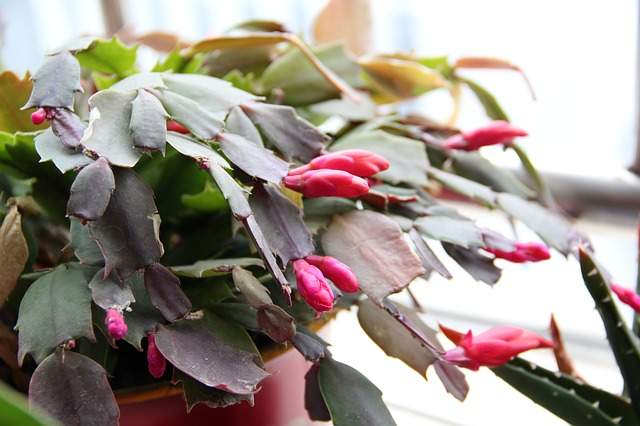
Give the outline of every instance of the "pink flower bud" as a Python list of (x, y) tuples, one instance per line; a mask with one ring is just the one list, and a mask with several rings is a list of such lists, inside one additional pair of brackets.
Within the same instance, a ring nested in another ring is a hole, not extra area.
[(116, 309), (108, 309), (106, 313), (105, 323), (109, 336), (116, 340), (122, 339), (127, 333), (128, 327), (121, 312)]
[(484, 247), (483, 249), (493, 254), (498, 258), (504, 259), (514, 263), (535, 262), (549, 259), (551, 256), (548, 247), (542, 243), (534, 242), (515, 242), (515, 250), (510, 252), (503, 251), (492, 247)]
[(311, 265), (302, 259), (293, 260), (293, 268), (295, 273), (298, 291), (305, 301), (318, 312), (330, 311), (333, 307), (334, 295), (328, 283), (319, 269)]
[(349, 267), (331, 256), (322, 256), (312, 255), (306, 257), (304, 260), (313, 266), (317, 267), (325, 277), (329, 278), (340, 290), (348, 293), (357, 292), (359, 289), (359, 284), (355, 275)]
[(155, 335), (151, 333), (147, 335), (147, 357), (148, 371), (153, 377), (157, 379), (161, 378), (164, 374), (166, 367), (166, 360), (162, 354), (158, 349), (156, 345), (155, 339)]
[(352, 149), (332, 153), (319, 156), (313, 159), (309, 164), (297, 168), (290, 171), (289, 175), (294, 175), (301, 174), (310, 170), (328, 169), (344, 171), (360, 177), (366, 178), (374, 175), (389, 168), (389, 162), (381, 156), (372, 152), (360, 149)]
[(515, 137), (525, 136), (529, 135), (526, 131), (516, 127), (505, 121), (493, 121), (487, 125), (477, 129), (452, 136), (445, 141), (444, 147), (451, 149), (457, 149), (469, 151), (474, 151), (484, 146), (502, 144), (510, 144)]
[(47, 113), (45, 109), (44, 108), (40, 108), (31, 114), (31, 120), (34, 125), (39, 125), (43, 123), (46, 119), (47, 117)]
[(636, 312), (640, 312), (640, 296), (632, 290), (624, 287), (617, 284), (611, 284), (611, 290), (615, 293), (619, 300), (632, 308)]
[(191, 132), (181, 124), (174, 120), (168, 120), (166, 125), (167, 129), (167, 130), (176, 132), (184, 134), (187, 134)]
[(332, 196), (349, 198), (358, 197), (369, 192), (369, 187), (366, 180), (341, 170), (333, 170), (323, 169), (321, 170), (313, 170), (297, 175), (289, 175), (284, 178), (284, 185), (290, 189), (299, 192), (308, 197), (315, 197)]
[(442, 355), (444, 359), (461, 367), (477, 370), (480, 366), (495, 367), (505, 364), (519, 354), (529, 350), (541, 348), (552, 348), (554, 343), (535, 333), (520, 328), (508, 326), (494, 327), (476, 336), (470, 331), (464, 334), (440, 325), (441, 331), (458, 346)]

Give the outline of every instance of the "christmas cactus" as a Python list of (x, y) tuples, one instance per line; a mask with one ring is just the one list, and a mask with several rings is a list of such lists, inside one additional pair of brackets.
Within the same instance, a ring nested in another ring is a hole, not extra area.
[[(462, 371), (486, 367), (528, 397), (572, 424), (635, 425), (640, 414), (640, 355), (637, 338), (618, 313), (611, 292), (638, 310), (640, 296), (615, 284), (594, 257), (594, 247), (565, 219), (521, 146), (527, 132), (513, 125), (489, 91), (458, 74), (460, 67), (518, 68), (504, 61), (467, 57), (452, 63), (446, 58), (399, 54), (352, 58), (339, 44), (310, 47), (279, 24), (261, 21), (239, 25), (226, 35), (177, 46), (147, 72), (137, 67), (137, 47), (114, 39), (81, 38), (49, 53), (35, 74), (21, 79), (9, 71), (0, 74), (0, 160), (3, 222), (0, 228), (3, 380), (29, 395), (29, 402), (63, 424), (118, 424), (119, 410), (114, 391), (151, 384), (182, 386), (189, 409), (199, 403), (215, 407), (251, 402), (267, 374), (259, 349), (277, 344), (297, 351), (314, 365), (306, 376), (309, 417), (342, 425), (395, 425), (376, 387), (358, 371), (333, 359), (328, 344), (313, 331), (316, 323), (330, 319), (338, 309), (356, 309), (360, 325), (376, 344), (424, 377), (430, 365), (451, 396), (463, 401), (469, 389)], [(552, 255), (577, 256), (626, 384), (626, 396), (610, 394), (579, 379), (571, 371), (556, 328), (553, 339), (505, 324), (486, 330), (456, 331), (442, 324), (441, 331), (451, 342), (447, 351), (415, 309), (388, 298), (433, 274), (455, 279), (431, 248), (436, 243), (476, 281), (495, 286), (502, 274), (494, 259), (519, 263), (544, 261)], [(421, 116), (400, 114), (393, 106), (436, 89), (449, 89), (455, 98), (463, 85), (475, 92), (490, 118), (483, 128), (462, 130)], [(474, 223), (446, 201), (453, 196), (506, 214), (533, 229), (541, 241), (517, 241)], [(480, 152), (489, 144), (515, 151), (530, 178), (526, 181), (488, 161)], [(517, 357), (522, 352), (535, 349), (556, 351), (561, 372), (550, 371)]]

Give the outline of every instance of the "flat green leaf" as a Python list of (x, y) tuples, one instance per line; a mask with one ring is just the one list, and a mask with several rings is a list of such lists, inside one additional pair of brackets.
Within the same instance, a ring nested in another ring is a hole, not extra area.
[(207, 180), (205, 182), (203, 190), (194, 194), (181, 194), (181, 201), (183, 205), (202, 213), (210, 213), (222, 210), (228, 209), (228, 204), (225, 199), (224, 196), (217, 186)]
[(404, 238), (404, 234), (398, 225), (391, 219), (382, 214), (367, 210), (362, 210), (334, 217), (332, 223), (322, 237), (322, 246), (326, 254), (334, 257), (349, 266), (358, 278), (362, 291), (376, 304), (381, 305), (384, 298), (405, 288), (416, 278), (423, 275), (425, 271), (420, 260)]
[(204, 310), (204, 318), (197, 320), (186, 319), (178, 321), (169, 326), (160, 326), (156, 336), (157, 347), (167, 360), (177, 368), (205, 385), (238, 394), (247, 395), (254, 393), (262, 380), (266, 378), (269, 374), (258, 365), (259, 359), (255, 353), (247, 351), (247, 345), (252, 345), (246, 333), (237, 331), (235, 327), (216, 319), (214, 315)]
[(67, 215), (73, 216), (85, 221), (94, 221), (101, 217), (104, 213), (109, 203), (112, 194), (115, 188), (115, 179), (111, 168), (105, 159), (101, 157), (91, 164), (82, 169), (76, 177), (70, 189), (70, 194), (67, 206)]
[(35, 137), (35, 148), (42, 161), (40, 162), (52, 161), (57, 168), (63, 173), (74, 169), (78, 169), (91, 163), (92, 159), (80, 152), (65, 147), (58, 137), (53, 132), (50, 128)]
[(86, 49), (81, 50), (76, 54), (76, 58), (83, 67), (102, 72), (112, 74), (116, 74), (124, 77), (134, 72), (138, 46), (136, 45), (128, 47), (115, 37), (109, 40), (99, 39), (94, 40)]
[(22, 217), (16, 205), (12, 205), (6, 213), (0, 227), (0, 259), (2, 259), (2, 266), (0, 269), (0, 308), (1, 308), (15, 287), (25, 266), (29, 256), (29, 249), (22, 228)]
[(521, 221), (537, 234), (538, 234), (543, 241), (565, 255), (568, 255), (583, 238), (577, 231), (573, 229), (569, 222), (563, 217), (546, 209), (538, 203), (525, 200), (514, 195), (503, 193), (498, 195), (497, 200), (497, 205), (508, 214)]
[(164, 82), (169, 90), (192, 100), (199, 104), (208, 111), (213, 113), (223, 111), (227, 111), (234, 107), (260, 98), (252, 94), (236, 88), (226, 81), (212, 77), (199, 74), (167, 74), (163, 75)]
[(476, 83), (468, 79), (461, 79), (471, 90), (483, 107), (487, 116), (494, 120), (500, 120), (509, 121), (509, 118), (500, 105), (497, 100), (488, 90)]
[(132, 134), (133, 144), (135, 147), (144, 151), (159, 151), (164, 154), (167, 136), (166, 123), (167, 113), (158, 99), (145, 90), (139, 89), (136, 98), (132, 101), (131, 120), (129, 126)]
[[(283, 102), (292, 106), (306, 105), (338, 97), (340, 92), (324, 78), (302, 53), (299, 49), (291, 49), (290, 51), (278, 58), (269, 65), (262, 75), (259, 83), (264, 93), (268, 93), (275, 89), (280, 89), (284, 93)], [(363, 84), (360, 78), (360, 67), (346, 52), (343, 44), (330, 44), (312, 48), (312, 52), (316, 55), (317, 59), (339, 76), (347, 83), (352, 86), (359, 86)]]
[(251, 216), (252, 212), (243, 189), (228, 172), (219, 165), (215, 163), (210, 163), (209, 170), (214, 180), (228, 202), (232, 212), (236, 218), (243, 219)]
[(223, 152), (230, 161), (250, 176), (254, 176), (272, 183), (279, 184), (288, 172), (289, 164), (275, 155), (271, 150), (266, 149), (261, 146), (242, 137), (242, 136), (229, 133), (221, 133), (217, 139)]
[(214, 113), (204, 108), (204, 106), (193, 100), (187, 97), (168, 90), (164, 90), (159, 93), (159, 97), (170, 116), (175, 120), (186, 127), (194, 135), (203, 140), (212, 140), (218, 135), (224, 126), (224, 124), (219, 114)]
[(91, 316), (91, 295), (88, 285), (88, 279), (79, 266), (71, 264), (63, 264), (34, 282), (28, 289), (21, 302), (16, 328), (19, 332), (19, 348), (18, 359), (21, 364), (27, 354), (31, 354), (38, 364), (59, 345), (71, 339), (85, 337), (95, 340)]
[(592, 425), (613, 426), (618, 424), (596, 405), (578, 396), (575, 392), (558, 385), (545, 378), (540, 377), (524, 369), (511, 364), (506, 364), (500, 367), (492, 369), (494, 373), (524, 395), (571, 424), (580, 425)]
[(161, 89), (165, 89), (166, 87), (162, 77), (163, 73), (153, 72), (140, 72), (142, 73), (137, 73), (121, 80), (110, 87), (110, 89), (125, 92), (143, 89), (153, 89), (157, 88)]
[(141, 157), (141, 153), (134, 148), (133, 139), (129, 126), (131, 120), (132, 102), (136, 96), (136, 92), (121, 92), (113, 90), (104, 90), (93, 95), (89, 100), (91, 111), (89, 126), (86, 131), (81, 142), (87, 150), (93, 151), (98, 155), (106, 158), (110, 164), (123, 167), (133, 167)]
[(318, 374), (320, 389), (326, 405), (331, 415), (331, 420), (335, 426), (391, 426), (396, 424), (384, 403), (382, 399), (382, 392), (364, 376), (356, 370), (331, 358), (325, 358), (320, 361), (320, 368)]
[(163, 255), (163, 247), (158, 237), (159, 219), (152, 191), (132, 170), (119, 168), (114, 171), (116, 187), (105, 213), (96, 221), (90, 222), (89, 227), (90, 235), (96, 240), (105, 260), (105, 265), (107, 276), (114, 270), (121, 279), (125, 279), (139, 269), (156, 262)]
[(70, 222), (70, 230), (71, 246), (74, 250), (74, 254), (81, 264), (94, 265), (104, 265), (104, 258), (97, 243), (91, 236), (89, 232), (88, 226), (84, 225), (77, 219), (71, 217)]
[(32, 78), (33, 82), (33, 88), (30, 97), (27, 102), (22, 108), (26, 109), (34, 107), (51, 107), (73, 109), (74, 94), (82, 91), (80, 83), (80, 66), (77, 60), (67, 50), (54, 55), (46, 56), (45, 61), (42, 66), (38, 69)]
[(4, 383), (0, 383), (0, 424), (9, 425), (32, 426), (54, 426), (59, 424), (34, 407), (28, 407), (26, 398), (20, 393), (14, 390)]
[(215, 163), (225, 168), (229, 168), (231, 167), (227, 161), (210, 147), (187, 136), (174, 132), (167, 132), (167, 142), (175, 149), (182, 154), (192, 158), (199, 164), (205, 165), (211, 163)]
[(264, 267), (262, 260), (258, 258), (231, 258), (227, 259), (215, 259), (198, 261), (191, 265), (177, 266), (172, 266), (171, 269), (176, 275), (194, 278), (203, 278), (224, 275), (231, 273), (236, 266), (245, 267), (255, 266)]
[(637, 338), (626, 324), (615, 305), (614, 299), (609, 288), (611, 284), (607, 273), (601, 269), (594, 259), (592, 254), (580, 247), (579, 254), (580, 266), (584, 282), (595, 303), (597, 311), (601, 316), (610, 345), (623, 378), (633, 406), (637, 416), (640, 417), (640, 367), (640, 344)]
[(462, 218), (457, 218), (445, 216), (425, 216), (417, 219), (414, 223), (415, 228), (422, 234), (430, 238), (458, 245), (467, 248), (484, 246), (483, 236), (481, 231), (472, 221)]
[(29, 403), (42, 409), (63, 425), (114, 426), (118, 424), (119, 408), (108, 381), (106, 372), (102, 366), (84, 355), (69, 351), (59, 349), (48, 357), (36, 369), (31, 380), (29, 390)]
[(301, 210), (278, 190), (276, 186), (256, 184), (249, 198), (250, 205), (256, 220), (260, 226), (272, 250), (281, 260), (283, 265), (287, 265), (291, 259), (298, 259), (303, 258), (313, 253), (314, 247), (311, 234), (303, 221)]
[(94, 276), (89, 283), (89, 287), (91, 290), (92, 299), (96, 305), (105, 310), (110, 309), (116, 309), (122, 312), (136, 301), (128, 281), (120, 282), (113, 274), (105, 278), (104, 273), (104, 268), (101, 268)]
[(31, 121), (31, 111), (26, 111), (20, 109), (27, 101), (32, 90), (32, 83), (28, 73), (21, 79), (14, 73), (10, 71), (3, 71), (0, 75), (0, 131), (12, 133), (19, 131), (34, 131), (45, 127), (46, 123), (36, 126)]
[(495, 206), (496, 201), (496, 194), (488, 187), (463, 177), (434, 168), (430, 168), (428, 174), (434, 179), (453, 191), (489, 207)]
[(365, 149), (380, 155), (389, 161), (390, 168), (374, 176), (392, 184), (398, 184), (403, 182), (419, 186), (424, 186), (428, 184), (427, 173), (429, 166), (425, 145), (419, 141), (399, 136), (393, 135), (383, 131), (376, 130), (368, 132), (362, 132), (351, 136), (348, 134), (332, 145), (330, 151), (337, 151), (351, 149)]
[(232, 276), (234, 284), (246, 298), (248, 304), (257, 309), (265, 305), (268, 305), (273, 303), (266, 288), (251, 272), (246, 270), (239, 266), (234, 266), (232, 270)]
[(321, 152), (328, 137), (311, 124), (297, 115), (294, 109), (289, 106), (254, 102), (249, 104), (242, 105), (242, 109), (261, 130), (266, 137), (287, 159), (296, 158), (302, 161), (309, 161)]

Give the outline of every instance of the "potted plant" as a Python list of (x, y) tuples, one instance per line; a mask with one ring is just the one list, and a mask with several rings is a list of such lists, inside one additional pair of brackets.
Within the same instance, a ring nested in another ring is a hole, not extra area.
[[(452, 397), (463, 401), (469, 389), (461, 369), (489, 368), (525, 395), (574, 424), (636, 424), (640, 406), (640, 367), (637, 338), (624, 324), (611, 298), (609, 275), (597, 264), (590, 243), (562, 216), (549, 191), (516, 139), (527, 133), (511, 124), (490, 92), (457, 73), (463, 67), (518, 68), (507, 62), (484, 58), (446, 59), (401, 54), (353, 58), (338, 45), (310, 47), (276, 22), (242, 23), (232, 33), (177, 47), (146, 72), (136, 66), (137, 45), (127, 46), (117, 39), (80, 38), (48, 54), (38, 71), (21, 79), (7, 71), (0, 76), (5, 102), (0, 107), (0, 158), (3, 205), (0, 233), (3, 349), (3, 380), (28, 394), (30, 403), (63, 424), (117, 424), (120, 415), (131, 411), (131, 388), (137, 396), (168, 395), (181, 388), (188, 405), (247, 407), (267, 393), (264, 355), (275, 347), (291, 349), (278, 370), (285, 383), (301, 384), (307, 364), (291, 355), (296, 351), (313, 366), (304, 375), (304, 405), (312, 420), (332, 420), (335, 425), (394, 425), (379, 390), (355, 369), (332, 359), (327, 343), (315, 333), (336, 309), (356, 309), (362, 329), (384, 350), (424, 376), (431, 365)], [(628, 397), (611, 394), (578, 380), (561, 361), (562, 373), (552, 372), (516, 357), (527, 349), (554, 348), (560, 360), (567, 361), (559, 342), (506, 324), (480, 333), (440, 327), (453, 344), (447, 351), (414, 309), (390, 300), (389, 295), (409, 290), (410, 283), (433, 274), (452, 276), (429, 246), (437, 243), (476, 280), (493, 285), (501, 278), (496, 258), (518, 263), (545, 261), (552, 253), (579, 257), (585, 282), (596, 303), (627, 386)], [(466, 131), (395, 111), (392, 105), (442, 87), (457, 93), (463, 84), (475, 93), (493, 121), (480, 128)], [(480, 226), (445, 202), (450, 195), (502, 211), (529, 226), (543, 242), (518, 241)], [(532, 179), (528, 183), (489, 162), (478, 150), (491, 144), (514, 150)], [(614, 286), (622, 301), (640, 309), (636, 293)], [(330, 116), (338, 123), (328, 134), (317, 127)], [(169, 403), (144, 406), (137, 414), (168, 409)], [(301, 391), (287, 396), (303, 406)], [(220, 407), (206, 415), (220, 415)]]

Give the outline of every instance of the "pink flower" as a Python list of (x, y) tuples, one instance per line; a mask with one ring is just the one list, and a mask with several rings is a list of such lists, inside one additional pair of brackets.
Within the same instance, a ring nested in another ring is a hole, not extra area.
[(341, 170), (334, 170), (322, 169), (308, 171), (301, 174), (286, 176), (283, 181), (286, 187), (295, 191), (299, 192), (308, 197), (316, 197), (331, 196), (351, 198), (360, 196), (368, 193), (369, 187), (366, 180)]
[(47, 117), (47, 113), (45, 109), (43, 108), (39, 108), (31, 114), (31, 120), (34, 125), (39, 125), (43, 123), (46, 119)]
[(326, 169), (341, 170), (363, 178), (367, 178), (376, 174), (389, 168), (389, 162), (381, 156), (372, 152), (360, 149), (351, 149), (327, 154), (316, 157), (308, 164), (289, 171), (289, 175), (297, 175), (312, 170)]
[(529, 135), (526, 131), (516, 127), (505, 121), (493, 121), (487, 125), (477, 129), (452, 136), (445, 141), (444, 146), (450, 149), (457, 149), (469, 151), (474, 151), (484, 146), (502, 144), (510, 144), (515, 137), (524, 136)]
[(156, 345), (155, 339), (155, 335), (151, 333), (147, 335), (147, 357), (148, 371), (153, 377), (157, 379), (161, 378), (164, 374), (166, 367), (166, 360), (162, 354), (158, 349)]
[(505, 364), (519, 354), (532, 349), (545, 348), (552, 348), (554, 343), (537, 334), (520, 328), (508, 326), (494, 327), (474, 337), (471, 331), (464, 334), (440, 325), (441, 331), (453, 342), (458, 346), (442, 355), (444, 359), (459, 366), (473, 370), (478, 370), (480, 366), (495, 367)]
[(611, 284), (611, 290), (615, 293), (619, 300), (632, 308), (636, 312), (640, 312), (640, 296), (632, 290), (628, 288), (621, 286), (617, 284)]
[(330, 287), (322, 273), (317, 267), (311, 265), (302, 259), (293, 260), (293, 268), (295, 273), (298, 291), (305, 301), (318, 312), (330, 311), (333, 307), (334, 295)]
[(114, 339), (117, 340), (124, 338), (127, 334), (128, 328), (121, 311), (114, 309), (108, 309), (106, 313), (105, 322), (108, 334)]
[(184, 134), (187, 134), (191, 132), (181, 124), (174, 120), (168, 120), (166, 125), (167, 129), (167, 130), (176, 132)]
[(359, 284), (355, 275), (349, 267), (331, 256), (322, 256), (312, 255), (306, 257), (304, 260), (313, 266), (319, 269), (324, 276), (328, 278), (341, 290), (348, 293), (357, 292), (359, 289)]
[(504, 259), (514, 263), (535, 262), (550, 259), (550, 253), (548, 247), (542, 243), (534, 242), (516, 242), (514, 251), (508, 252), (489, 247), (484, 247), (483, 249), (493, 254), (498, 258)]

